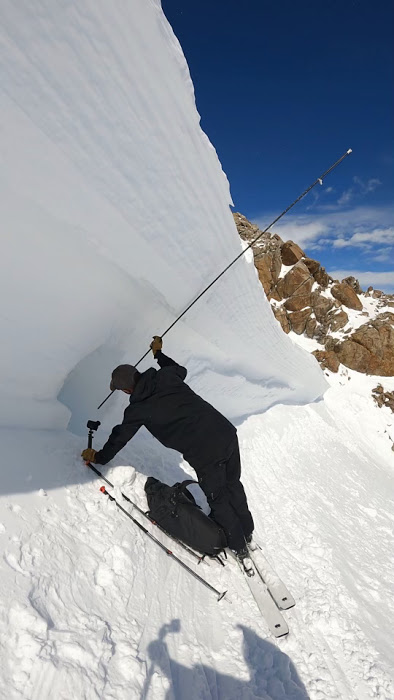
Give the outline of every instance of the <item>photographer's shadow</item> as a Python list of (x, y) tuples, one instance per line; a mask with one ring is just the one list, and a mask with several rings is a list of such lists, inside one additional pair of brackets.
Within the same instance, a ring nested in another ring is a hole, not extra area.
[(250, 671), (250, 681), (236, 679), (236, 659), (234, 659), (234, 676), (220, 673), (208, 666), (197, 664), (190, 668), (172, 659), (169, 654), (165, 638), (169, 632), (178, 633), (180, 630), (180, 620), (175, 620), (161, 627), (158, 639), (150, 643), (147, 648), (150, 663), (148, 673), (139, 700), (154, 700), (156, 691), (154, 684), (157, 672), (168, 679), (170, 685), (164, 700), (237, 700), (308, 700), (309, 696), (290, 658), (274, 645), (262, 639), (251, 630), (241, 625), (237, 625), (243, 634), (243, 652)]

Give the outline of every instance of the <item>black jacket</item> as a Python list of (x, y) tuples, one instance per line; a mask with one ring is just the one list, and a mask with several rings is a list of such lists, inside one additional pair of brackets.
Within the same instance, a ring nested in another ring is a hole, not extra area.
[(184, 382), (187, 370), (159, 351), (155, 355), (161, 370), (151, 368), (141, 374), (133, 394), (130, 399), (130, 405), (125, 409), (123, 423), (114, 427), (108, 440), (102, 449), (95, 454), (95, 461), (99, 464), (106, 464), (117, 454), (136, 433), (142, 425), (165, 446), (181, 452), (185, 458), (196, 470), (226, 458), (230, 446), (236, 435), (236, 429), (224, 416), (190, 389)]

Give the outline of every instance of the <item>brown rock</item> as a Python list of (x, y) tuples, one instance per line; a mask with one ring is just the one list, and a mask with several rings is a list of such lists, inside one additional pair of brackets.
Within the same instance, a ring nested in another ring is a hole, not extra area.
[(327, 328), (325, 324), (321, 324), (319, 322), (316, 326), (315, 330), (314, 337), (319, 343), (323, 343), (323, 345), (326, 341)]
[(305, 330), (307, 321), (310, 316), (312, 312), (312, 308), (307, 308), (300, 311), (296, 311), (288, 314), (289, 320), (290, 320), (291, 328), (296, 334), (301, 335)]
[(334, 301), (323, 296), (317, 292), (312, 292), (312, 305), (317, 321), (322, 322), (326, 319), (328, 312), (332, 309), (334, 305)]
[(296, 294), (301, 295), (309, 294), (310, 295), (313, 284), (313, 280), (307, 267), (299, 260), (286, 274), (283, 278), (283, 295), (285, 299)]
[(319, 262), (313, 259), (308, 258), (304, 258), (303, 262), (308, 269), (310, 273), (310, 274), (314, 275), (320, 268), (321, 267)]
[(335, 351), (336, 346), (337, 346), (341, 343), (338, 340), (331, 337), (328, 337), (325, 343), (325, 350), (328, 351)]
[(278, 285), (274, 285), (271, 290), (267, 296), (268, 300), (282, 301), (284, 299), (283, 298), (279, 292), (277, 286)]
[(316, 358), (324, 369), (328, 369), (334, 373), (337, 373), (339, 368), (340, 363), (336, 354), (332, 351), (323, 351), (317, 350), (312, 353)]
[(378, 318), (363, 325), (345, 341), (336, 348), (341, 362), (348, 367), (357, 371), (371, 375), (386, 376), (394, 376), (394, 314), (389, 314), (393, 321), (383, 320), (388, 314), (382, 314), (383, 318)]
[(300, 311), (306, 307), (310, 306), (311, 300), (311, 294), (299, 294), (295, 293), (295, 294), (285, 301), (284, 306), (289, 311)]
[(304, 253), (301, 249), (297, 244), (290, 240), (281, 245), (281, 253), (282, 261), (284, 265), (292, 265), (296, 263), (304, 257)]
[(358, 280), (354, 277), (353, 276), (349, 276), (349, 277), (343, 279), (342, 282), (347, 284), (352, 287), (356, 294), (361, 294), (363, 293)]
[(280, 248), (280, 246), (277, 246), (272, 250), (271, 255), (272, 257), (271, 272), (274, 284), (278, 283), (280, 272), (281, 272), (282, 262)]
[(383, 356), (383, 345), (379, 330), (372, 325), (365, 324), (352, 334), (351, 339), (366, 348), (370, 353), (374, 355), (380, 360)]
[(374, 324), (389, 324), (394, 325), (394, 313), (392, 312), (383, 312), (378, 315), (375, 319), (375, 320), (370, 323)]
[(383, 387), (380, 383), (376, 388), (372, 390), (373, 397), (375, 401), (379, 407), (385, 406), (389, 408), (394, 413), (394, 391), (390, 392), (385, 392)]
[(276, 295), (277, 294), (279, 298), (279, 300), (283, 300), (285, 297), (285, 287), (284, 278), (280, 278), (275, 286)]
[(258, 272), (259, 279), (263, 286), (266, 296), (270, 293), (271, 288), (273, 284), (273, 280), (271, 272), (271, 258), (265, 254), (255, 261), (255, 265)]
[(335, 332), (345, 327), (349, 320), (348, 316), (344, 310), (337, 312), (332, 312), (329, 317), (328, 322), (328, 327), (331, 332)]
[(370, 366), (371, 354), (365, 347), (349, 339), (337, 346), (336, 345), (335, 351), (338, 357), (339, 361), (347, 367), (362, 373), (367, 373)]
[(243, 239), (249, 240), (254, 238), (259, 234), (259, 229), (257, 225), (253, 225), (246, 217), (238, 212), (234, 212), (233, 216), (238, 232)]
[(373, 298), (378, 298), (382, 297), (383, 293), (381, 290), (374, 290), (372, 294)]
[(260, 280), (263, 285), (265, 293), (268, 295), (278, 280), (281, 269), (282, 263), (279, 246), (272, 246), (270, 250), (264, 251), (254, 251), (255, 255), (254, 261)]
[(320, 267), (314, 274), (314, 279), (322, 286), (320, 287), (326, 288), (330, 282), (330, 278), (326, 271), (324, 267)]
[(276, 318), (279, 322), (281, 326), (285, 333), (289, 333), (291, 329), (291, 328), (288, 316), (286, 310), (282, 307), (273, 307), (273, 311)]
[(306, 336), (312, 339), (314, 336), (316, 329), (317, 323), (316, 319), (309, 317), (306, 323), (305, 330)]
[(382, 385), (380, 384), (379, 384), (371, 391), (374, 393), (378, 394), (382, 394), (384, 393), (384, 389)]
[(334, 284), (331, 289), (332, 295), (337, 299), (345, 306), (349, 308), (361, 311), (363, 307), (362, 308), (362, 304), (353, 288), (347, 284), (342, 282), (343, 283)]

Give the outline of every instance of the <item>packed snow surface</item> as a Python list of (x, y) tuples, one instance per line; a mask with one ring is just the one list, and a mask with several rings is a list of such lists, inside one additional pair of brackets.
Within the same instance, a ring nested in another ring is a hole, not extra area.
[[(229, 561), (223, 569), (214, 562), (198, 565), (175, 544), (170, 547), (219, 590), (229, 590), (221, 602), (153, 544), (99, 491), (101, 480), (94, 481), (76, 456), (82, 442), (55, 431), (3, 431), (2, 448), (4, 463), (2, 484), (10, 491), (1, 498), (0, 534), (2, 595), (0, 609), (1, 697), (44, 700), (78, 698), (90, 699), (209, 700), (326, 700), (392, 700), (394, 693), (392, 648), (394, 619), (392, 550), (393, 526), (393, 429), (390, 437), (386, 429), (394, 422), (388, 408), (379, 409), (368, 395), (377, 380), (342, 371), (320, 402), (306, 406), (275, 406), (262, 415), (249, 417), (239, 430), (245, 484), (256, 522), (256, 538), (296, 599), (296, 606), (285, 614), (291, 631), (288, 637), (275, 641), (270, 635), (237, 568)], [(120, 489), (145, 508), (143, 485), (147, 473), (172, 483), (193, 474), (189, 466), (145, 441), (145, 451), (131, 444), (105, 473), (115, 485), (115, 495), (121, 500)], [(394, 379), (381, 378), (386, 388), (394, 389)], [(18, 493), (21, 482), (29, 492)], [(165, 537), (149, 526), (163, 542)], [(41, 487), (50, 481), (51, 490)]]
[[(137, 700), (221, 700), (392, 699), (393, 572), (391, 567), (393, 443), (392, 414), (374, 405), (369, 393), (377, 381), (350, 373), (325, 378), (314, 358), (283, 334), (261, 290), (250, 254), (243, 257), (165, 337), (165, 350), (188, 367), (190, 385), (238, 424), (243, 461), (243, 477), (256, 522), (256, 538), (298, 602), (286, 615), (291, 631), (288, 638), (273, 641), (235, 565), (201, 564), (197, 572), (228, 595), (221, 603), (150, 541), (98, 490), (102, 482), (80, 462), (87, 418), (103, 420), (94, 444), (99, 447), (122, 414), (125, 399), (115, 395), (98, 414), (94, 409), (108, 391), (110, 372), (116, 364), (141, 358), (153, 333), (162, 333), (228, 262), (242, 250), (229, 207), (229, 187), (214, 150), (200, 128), (191, 81), (183, 53), (156, 0), (92, 1), (3, 0), (0, 7), (0, 201), (2, 224), (0, 411), (2, 472), (0, 506), (0, 697), (9, 700)], [(148, 474), (172, 483), (194, 473), (177, 453), (162, 448), (142, 430), (105, 471), (121, 499), (120, 489), (145, 508), (143, 484)], [(384, 378), (385, 388), (394, 388), (394, 382)]]

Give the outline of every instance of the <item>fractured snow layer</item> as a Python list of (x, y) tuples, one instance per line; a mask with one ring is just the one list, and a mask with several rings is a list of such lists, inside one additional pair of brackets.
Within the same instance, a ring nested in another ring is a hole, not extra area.
[[(108, 3), (103, 0), (17, 2), (3, 0), (0, 9), (0, 129), (1, 147), (0, 204), (2, 216), (1, 292), (2, 340), (0, 424), (11, 426), (65, 428), (72, 414), (70, 429), (80, 433), (98, 402), (107, 395), (110, 371), (122, 361), (136, 362), (145, 351), (153, 334), (162, 332), (242, 248), (231, 214), (229, 187), (214, 149), (200, 128), (191, 80), (182, 51), (156, 0), (135, 0), (125, 3)], [(188, 366), (192, 385), (233, 418), (260, 411), (275, 403), (307, 402), (321, 395), (326, 385), (318, 363), (284, 336), (263, 294), (251, 261), (244, 258), (235, 265), (169, 334), (166, 350)], [(114, 413), (115, 401), (103, 411)]]

